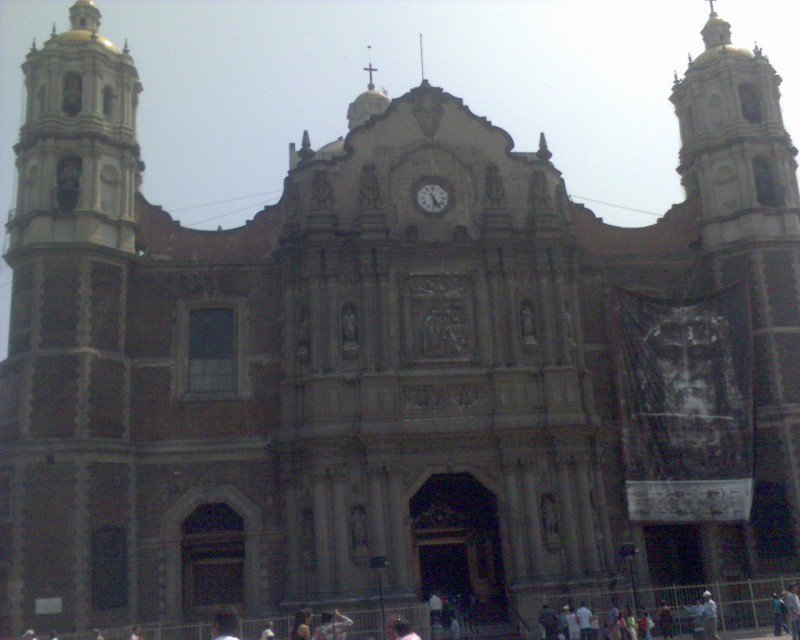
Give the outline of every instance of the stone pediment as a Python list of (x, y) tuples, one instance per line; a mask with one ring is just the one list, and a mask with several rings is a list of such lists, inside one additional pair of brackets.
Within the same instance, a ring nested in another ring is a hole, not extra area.
[(284, 238), (304, 236), (308, 232), (356, 231), (406, 242), (466, 242), (479, 238), (487, 225), (487, 214), (499, 214), (509, 230), (524, 228), (529, 222), (531, 209), (554, 210), (561, 177), (545, 155), (512, 153), (513, 141), (507, 132), (469, 110), (461, 100), (426, 82), (393, 101), (387, 110), (352, 130), (343, 141), (341, 155), (315, 159), (307, 153), (306, 159), (290, 172), (283, 201), (287, 217)]

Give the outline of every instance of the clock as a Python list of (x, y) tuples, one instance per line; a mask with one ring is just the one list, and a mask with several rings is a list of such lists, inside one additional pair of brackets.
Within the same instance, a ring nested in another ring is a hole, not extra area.
[(417, 188), (416, 197), (417, 204), (425, 213), (441, 213), (446, 209), (450, 200), (448, 189), (438, 182), (426, 182)]

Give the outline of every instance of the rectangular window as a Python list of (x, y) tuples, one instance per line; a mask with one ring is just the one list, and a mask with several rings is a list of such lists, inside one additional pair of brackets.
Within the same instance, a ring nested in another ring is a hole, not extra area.
[(91, 538), (92, 605), (94, 610), (105, 610), (127, 606), (128, 602), (127, 549), (126, 531), (122, 528), (114, 527), (104, 527), (93, 532)]
[(232, 309), (216, 308), (191, 311), (189, 321), (189, 393), (216, 393), (235, 392), (236, 386), (234, 312)]

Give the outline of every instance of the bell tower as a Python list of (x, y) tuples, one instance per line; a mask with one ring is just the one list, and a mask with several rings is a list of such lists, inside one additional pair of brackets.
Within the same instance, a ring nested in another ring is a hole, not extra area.
[[(679, 120), (682, 143), (678, 169), (688, 198), (702, 199), (702, 245), (717, 288), (743, 281), (749, 284), (751, 304), (753, 367), (753, 398), (757, 430), (754, 498), (750, 521), (740, 531), (748, 542), (750, 571), (764, 573), (777, 572), (800, 557), (800, 366), (797, 356), (800, 352), (800, 197), (798, 193), (796, 150), (785, 128), (780, 109), (780, 78), (759, 46), (751, 51), (731, 45), (731, 25), (716, 14), (712, 11), (701, 33), (706, 50), (690, 62), (683, 79), (676, 77), (671, 98)], [(715, 526), (706, 529), (704, 543), (716, 548), (724, 559), (725, 537), (732, 535), (734, 524), (724, 530)], [(713, 569), (714, 579), (726, 579), (724, 567), (738, 564), (732, 556)]]
[[(9, 587), (8, 616), (13, 629), (36, 617), (38, 597), (60, 598), (61, 614), (47, 623), (63, 627), (69, 619), (79, 628), (88, 628), (100, 609), (108, 624), (125, 624), (138, 617), (135, 583), (127, 578), (133, 564), (108, 562), (101, 549), (129, 550), (132, 559), (136, 542), (132, 486), (135, 463), (129, 432), (131, 364), (125, 350), (128, 274), (135, 257), (134, 199), (142, 168), (135, 124), (137, 99), (142, 88), (130, 54), (99, 34), (100, 12), (91, 0), (76, 0), (69, 10), (71, 29), (51, 35), (40, 49), (33, 45), (22, 66), (28, 101), (16, 151), (19, 183), (16, 206), (7, 223), (9, 242), (5, 258), (13, 270), (9, 347), (0, 382), (0, 433), (8, 454), (5, 472), (26, 481), (15, 483), (10, 520), (22, 523), (52, 518), (60, 523), (66, 542), (56, 543), (46, 526), (12, 537), (7, 574)], [(42, 566), (40, 549), (48, 549), (47, 562), (56, 572)]]
[(140, 156), (135, 127), (136, 107), (141, 86), (127, 46), (121, 51), (109, 40), (99, 34), (100, 12), (91, 0), (77, 0), (70, 9), (71, 30), (60, 34), (54, 32), (41, 49), (32, 47), (23, 65), (27, 94), (27, 108), (19, 142), (15, 147), (19, 180), (17, 204), (8, 224), (10, 252), (35, 244), (89, 243), (128, 253), (134, 253), (133, 209), (134, 195), (140, 180)]
[(702, 199), (704, 215), (704, 244), (708, 249), (748, 237), (797, 237), (800, 231), (796, 149), (784, 127), (780, 109), (780, 78), (758, 46), (752, 51), (732, 46), (730, 24), (712, 12), (701, 32), (706, 50), (690, 62), (683, 81), (676, 78), (671, 98), (679, 120), (682, 144), (678, 169), (688, 197), (699, 195)]

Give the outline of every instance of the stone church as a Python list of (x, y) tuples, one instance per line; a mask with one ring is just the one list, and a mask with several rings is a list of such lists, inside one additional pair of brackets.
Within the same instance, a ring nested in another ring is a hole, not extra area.
[(433, 591), (474, 595), (477, 610), (497, 614), (544, 595), (607, 588), (628, 576), (619, 548), (638, 549), (635, 568), (640, 585), (705, 584), (776, 575), (800, 568), (800, 210), (794, 146), (782, 123), (778, 75), (764, 54), (732, 46), (730, 25), (712, 12), (702, 31), (704, 47), (671, 89), (682, 141), (678, 169), (687, 198), (648, 228), (611, 227), (572, 199), (543, 138), (535, 152), (516, 152), (510, 135), (428, 81), (391, 101), (372, 86), (350, 104), (348, 136), (315, 151), (306, 137), (292, 155), (282, 197), (241, 228), (217, 232), (186, 229), (140, 192), (144, 164), (136, 136), (136, 108), (142, 88), (130, 53), (99, 34), (100, 13), (91, 0), (77, 0), (69, 10), (71, 26), (26, 55), (27, 108), (16, 151), (19, 188), (5, 259), (14, 271), (8, 358), (0, 365), (0, 575), (0, 634), (12, 634), (30, 625), (66, 631), (150, 621), (194, 621), (224, 603), (254, 617), (307, 604), (376, 605), (377, 576), (390, 602), (417, 602)]

